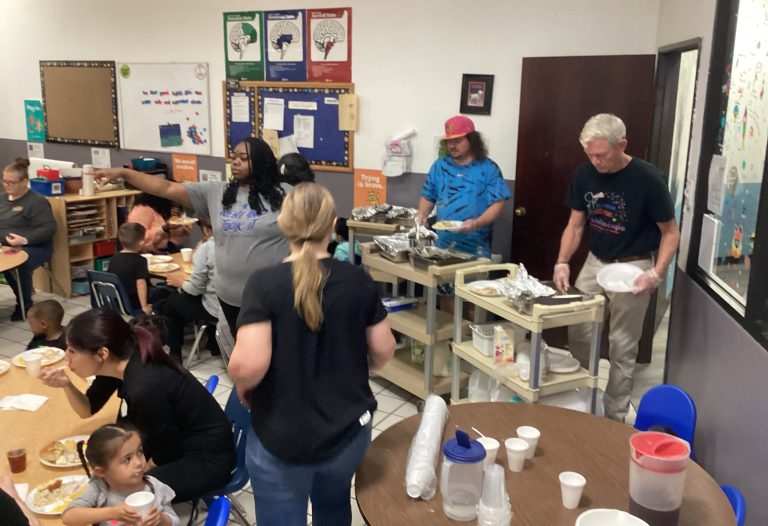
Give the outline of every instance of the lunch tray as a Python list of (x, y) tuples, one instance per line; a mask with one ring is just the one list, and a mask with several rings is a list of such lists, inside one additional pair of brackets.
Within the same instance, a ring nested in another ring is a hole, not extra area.
[(418, 254), (410, 253), (410, 262), (415, 269), (426, 270), (432, 265), (443, 266), (451, 265), (471, 261), (472, 257), (469, 255), (453, 254), (446, 257), (439, 257), (429, 258), (417, 255)]

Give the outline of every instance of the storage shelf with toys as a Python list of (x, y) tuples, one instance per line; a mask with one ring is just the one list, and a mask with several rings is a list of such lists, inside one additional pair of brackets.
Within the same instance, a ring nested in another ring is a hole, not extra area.
[[(599, 355), (598, 336), (602, 324), (605, 299), (599, 295), (558, 305), (533, 304), (530, 313), (524, 313), (514, 309), (504, 295), (487, 296), (476, 293), (464, 284), (475, 278), (487, 276), (489, 272), (506, 271), (513, 278), (517, 272), (517, 264), (495, 264), (478, 266), (457, 271), (455, 279), (455, 310), (460, 313), (465, 301), (485, 311), (494, 313), (504, 320), (531, 333), (531, 369), (528, 381), (520, 380), (515, 367), (500, 374), (494, 357), (488, 357), (476, 349), (471, 341), (462, 342), (462, 331), (454, 331), (452, 401), (460, 403), (460, 379), (456, 373), (461, 370), (462, 360), (486, 374), (503, 379), (501, 383), (529, 402), (536, 402), (541, 397), (581, 387), (592, 388), (592, 412), (595, 408)], [(542, 341), (541, 334), (544, 329), (573, 325), (582, 323), (593, 323), (593, 337), (590, 354), (590, 370), (582, 368), (574, 372), (562, 374), (550, 374), (547, 380), (540, 383), (539, 367), (542, 361)]]
[(128, 190), (98, 192), (92, 196), (83, 196), (72, 194), (48, 197), (57, 225), (57, 230), (53, 240), (53, 254), (50, 264), (50, 276), (42, 269), (38, 269), (34, 275), (35, 288), (42, 291), (53, 292), (70, 298), (73, 294), (73, 284), (76, 288), (79, 283), (73, 283), (73, 262), (75, 272), (82, 267), (94, 268), (93, 263), (96, 258), (111, 255), (114, 249), (118, 226), (118, 209), (126, 209), (132, 206), (134, 197), (141, 192)]
[[(444, 266), (433, 265), (424, 270), (414, 268), (409, 262), (395, 263), (385, 258), (375, 250), (373, 243), (360, 244), (362, 255), (362, 264), (371, 272), (377, 272), (408, 281), (409, 296), (413, 296), (416, 282), (424, 287), (426, 299), (419, 302), (418, 308), (389, 313), (389, 317), (393, 330), (424, 344), (424, 366), (412, 362), (410, 348), (397, 351), (395, 358), (376, 374), (424, 400), (430, 393), (447, 394), (451, 387), (451, 378), (435, 375), (435, 357), (438, 345), (442, 342), (445, 346), (455, 332), (453, 316), (437, 309), (437, 286), (446, 283), (452, 283), (457, 270), (488, 262), (488, 259)], [(459, 383), (466, 382), (469, 375), (459, 374), (458, 379)], [(460, 331), (466, 329), (468, 322), (461, 320)]]

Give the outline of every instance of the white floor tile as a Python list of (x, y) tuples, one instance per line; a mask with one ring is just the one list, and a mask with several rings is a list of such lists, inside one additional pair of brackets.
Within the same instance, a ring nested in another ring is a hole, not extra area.
[(244, 491), (236, 495), (235, 499), (245, 508), (246, 512), (246, 518), (250, 524), (256, 524), (255, 507), (253, 494)]
[(405, 418), (410, 417), (418, 413), (417, 408), (415, 404), (411, 402), (406, 402), (399, 408), (393, 413), (396, 415)]
[(403, 418), (397, 415), (393, 414), (384, 419), (374, 427), (383, 431), (384, 431), (393, 425), (403, 420)]
[(378, 410), (388, 413), (392, 413), (394, 412), (405, 403), (405, 400), (381, 394), (375, 396), (378, 403)]
[(224, 387), (219, 385), (214, 393), (214, 397), (219, 403), (223, 408), (226, 404), (231, 394), (232, 389)]
[(387, 413), (380, 410), (378, 410), (374, 413), (373, 420), (373, 425), (374, 427), (378, 425), (381, 421), (390, 416), (390, 413)]
[(351, 504), (352, 506), (352, 523), (351, 521), (352, 526), (366, 526), (366, 523), (362, 517), (356, 500), (352, 500)]
[(12, 327), (5, 326), (0, 329), (0, 337), (13, 342), (20, 343), (27, 345), (33, 336), (32, 332), (28, 328)]

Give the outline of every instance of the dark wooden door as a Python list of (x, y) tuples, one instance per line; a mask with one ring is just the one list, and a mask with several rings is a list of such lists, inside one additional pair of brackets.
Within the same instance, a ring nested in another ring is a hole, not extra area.
[[(647, 160), (653, 119), (655, 55), (620, 55), (607, 56), (523, 58), (523, 63), (514, 200), (515, 212), (511, 245), (512, 263), (523, 262), (531, 275), (543, 279), (550, 279), (559, 248), (560, 236), (566, 224), (570, 211), (563, 203), (572, 173), (579, 164), (587, 160), (578, 139), (582, 126), (590, 116), (599, 113), (613, 113), (622, 118), (627, 126), (628, 154)], [(585, 239), (571, 266), (572, 282), (585, 259), (587, 243)]]

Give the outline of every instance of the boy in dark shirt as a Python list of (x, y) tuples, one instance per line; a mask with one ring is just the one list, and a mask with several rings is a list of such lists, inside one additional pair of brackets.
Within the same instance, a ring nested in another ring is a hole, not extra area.
[(140, 253), (143, 248), (146, 230), (142, 224), (129, 222), (122, 225), (118, 231), (118, 239), (123, 249), (110, 260), (109, 272), (118, 276), (124, 285), (133, 309), (141, 309), (144, 313), (152, 315), (154, 304), (161, 301), (167, 295), (167, 291), (151, 286), (149, 280), (148, 261)]
[(62, 325), (64, 310), (60, 303), (54, 300), (46, 300), (35, 304), (29, 309), (27, 321), (34, 336), (26, 348), (31, 349), (45, 346), (59, 348), (63, 350), (67, 348), (64, 329)]

